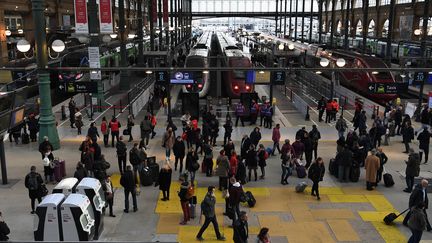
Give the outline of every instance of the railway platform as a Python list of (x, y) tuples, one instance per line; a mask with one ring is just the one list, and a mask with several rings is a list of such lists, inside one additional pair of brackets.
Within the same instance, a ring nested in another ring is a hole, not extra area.
[[(307, 178), (299, 179), (294, 175), (289, 178), (289, 185), (282, 186), (279, 179), (281, 174), (279, 155), (271, 156), (267, 162), (265, 180), (250, 181), (243, 188), (253, 192), (258, 202), (253, 209), (241, 205), (241, 210), (248, 211), (250, 241), (252, 241), (261, 227), (269, 227), (272, 242), (280, 243), (290, 242), (406, 242), (411, 233), (398, 219), (395, 225), (386, 226), (381, 219), (390, 212), (401, 212), (407, 207), (409, 195), (402, 191), (405, 186), (404, 175), (406, 155), (401, 153), (403, 147), (401, 137), (395, 136), (389, 146), (382, 147), (389, 158), (386, 168), (396, 181), (395, 187), (387, 188), (381, 183), (375, 191), (367, 191), (365, 187), (365, 170), (361, 170), (360, 182), (354, 183), (341, 183), (327, 172), (321, 185), (321, 200), (319, 201), (309, 195), (311, 183)], [(179, 186), (178, 180), (179, 172), (173, 170), (170, 201), (160, 201), (161, 195), (157, 187), (141, 187), (138, 199), (138, 211), (134, 213), (123, 213), (124, 199), (123, 189), (119, 184), (119, 172), (114, 148), (102, 146), (102, 152), (111, 166), (108, 172), (112, 177), (115, 189), (114, 204), (115, 218), (104, 217), (105, 228), (100, 238), (101, 241), (180, 242), (184, 243), (195, 242), (195, 237), (200, 225), (197, 217), (184, 226), (180, 225), (181, 209), (177, 194)], [(33, 241), (33, 217), (30, 213), (30, 204), (24, 184), (24, 178), (31, 165), (36, 165), (39, 172), (43, 173), (37, 144), (32, 143), (25, 145), (6, 142), (6, 154), (10, 184), (5, 186), (0, 186), (0, 204), (4, 219), (11, 229), (11, 241)], [(293, 140), (298, 129), (304, 125), (309, 132), (315, 118), (305, 124), (301, 112), (295, 110), (281, 91), (275, 89), (274, 94), (279, 103), (276, 118), (286, 122), (281, 129), (282, 139), (288, 138)], [(66, 161), (67, 176), (72, 176), (80, 155), (78, 148), (88, 127), (87, 123), (81, 136), (76, 136), (76, 130), (66, 126), (59, 126), (62, 148), (53, 154)], [(333, 125), (316, 122), (322, 137), (320, 141), (318, 155), (324, 158), (326, 169), (330, 159), (335, 156), (337, 133)], [(157, 112), (156, 138), (152, 139), (146, 154), (156, 156), (158, 164), (163, 162), (165, 155), (160, 141), (166, 126), (166, 115), (163, 109)], [(231, 221), (222, 215), (224, 208), (224, 202), (218, 190), (216, 210), (220, 227), (228, 242), (232, 242), (232, 234)], [(218, 177), (206, 177), (202, 172), (196, 172), (198, 204), (202, 199), (207, 186), (218, 184)], [(251, 133), (253, 126), (234, 128), (232, 138), (238, 150), (242, 136)], [(272, 147), (271, 130), (262, 128), (262, 143), (267, 147)], [(302, 181), (306, 181), (309, 185), (305, 193), (296, 193), (293, 186)], [(426, 177), (432, 176), (432, 166), (421, 164), (421, 174)], [(213, 231), (210, 227), (203, 236), (208, 243), (216, 241)], [(139, 124), (133, 127), (134, 143), (139, 141)], [(219, 151), (223, 132), (222, 128), (214, 151)], [(432, 234), (425, 231), (423, 238), (426, 242), (432, 241)], [(118, 118), (125, 125), (127, 115), (122, 113)], [(136, 118), (136, 125), (141, 120), (145, 112), (141, 111)], [(181, 126), (179, 119), (173, 119), (180, 130)], [(267, 89), (263, 87), (258, 92), (265, 94)], [(50, 183), (47, 188), (51, 191), (54, 185)], [(412, 146), (416, 149), (418, 144), (415, 140)], [(132, 142), (128, 142), (128, 149), (132, 148)]]

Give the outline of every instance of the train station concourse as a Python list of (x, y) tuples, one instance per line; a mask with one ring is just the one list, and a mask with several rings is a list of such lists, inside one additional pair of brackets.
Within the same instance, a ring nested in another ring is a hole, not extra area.
[(432, 128), (432, 4), (427, 0), (171, 0), (0, 0), (0, 241), (23, 242), (41, 241), (164, 242), (304, 243), (357, 242), (373, 243), (432, 242), (431, 212), (428, 197), (432, 189), (432, 165), (428, 160)]

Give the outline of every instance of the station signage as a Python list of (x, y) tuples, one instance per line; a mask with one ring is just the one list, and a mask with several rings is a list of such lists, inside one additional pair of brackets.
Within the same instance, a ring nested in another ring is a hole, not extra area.
[(113, 20), (112, 15), (111, 0), (99, 0), (99, 15), (100, 29), (100, 33), (106, 33), (108, 34), (113, 33)]
[(155, 74), (156, 82), (159, 83), (165, 83), (167, 81), (168, 73), (167, 71), (156, 71)]
[(417, 72), (412, 75), (412, 72), (409, 76), (409, 83), (413, 85), (420, 85), (430, 78), (427, 72)]
[(258, 71), (250, 70), (246, 72), (246, 78), (245, 82), (248, 84), (270, 84), (271, 78), (271, 72), (269, 71)]
[(64, 92), (67, 93), (96, 93), (97, 91), (97, 82), (91, 82), (88, 81), (84, 82), (69, 82), (61, 83), (58, 88), (59, 88), (59, 90)]
[(175, 72), (173, 76), (172, 78), (171, 76), (170, 83), (173, 84), (193, 84), (194, 82), (193, 78), (192, 77), (192, 73), (190, 72)]
[(281, 71), (276, 71), (272, 72), (272, 84), (277, 85), (283, 85), (285, 84), (285, 80), (286, 76), (285, 71), (279, 70)]
[[(89, 65), (90, 68), (100, 68), (100, 58), (99, 47), (88, 47)], [(101, 71), (90, 71), (90, 79), (93, 80), (101, 80)]]
[(89, 32), (88, 22), (87, 9), (87, 1), (85, 0), (74, 0), (75, 21), (75, 33), (80, 34), (88, 34)]
[(408, 87), (407, 84), (408, 83), (370, 83), (368, 86), (368, 91), (369, 93), (378, 94), (397, 94), (397, 93), (406, 91)]

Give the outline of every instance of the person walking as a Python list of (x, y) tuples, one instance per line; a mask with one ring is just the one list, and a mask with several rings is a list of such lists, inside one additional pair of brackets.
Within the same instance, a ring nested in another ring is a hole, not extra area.
[(280, 155), (281, 152), (280, 147), (280, 140), (281, 136), (280, 131), (280, 124), (275, 124), (277, 125), (273, 128), (272, 137), (273, 144), (272, 155), (273, 157), (275, 154), (275, 150), (277, 149)]
[(237, 154), (234, 149), (233, 151), (232, 149), (230, 158), (229, 162), (230, 164), (230, 172), (229, 174), (231, 178), (237, 174), (238, 163), (239, 163)]
[(294, 148), (294, 154), (295, 158), (300, 159), (302, 159), (303, 153), (305, 148), (303, 143), (301, 142), (301, 138), (300, 137), (296, 138), (296, 140), (292, 145), (293, 150)]
[(234, 212), (232, 216), (233, 216), (232, 221), (233, 219), (233, 225), (235, 222), (237, 220), (235, 219), (240, 217), (240, 199), (244, 192), (243, 188), (240, 182), (234, 180), (234, 182), (232, 185), (228, 190), (229, 194), (228, 200), (229, 206), (233, 211)]
[[(111, 177), (108, 175), (107, 175), (104, 180), (102, 184), (103, 191), (105, 192), (105, 199), (108, 205), (109, 209), (109, 216), (111, 217), (115, 217), (117, 216), (113, 214), (114, 193), (114, 188), (111, 181)], [(104, 210), (105, 212), (105, 207)]]
[(129, 159), (131, 166), (132, 164), (133, 170), (134, 182), (137, 183), (138, 181), (138, 174), (142, 169), (142, 161), (140, 157), (140, 151), (138, 148), (138, 143), (134, 143), (133, 147), (129, 152)]
[(344, 137), (344, 134), (348, 127), (345, 120), (344, 119), (342, 115), (340, 115), (340, 116), (336, 123), (335, 127), (338, 132), (338, 134), (339, 138)]
[(189, 184), (187, 178), (187, 174), (182, 174), (180, 177), (181, 184), (180, 186), (180, 190), (178, 193), (179, 199), (180, 197), (180, 202), (183, 213), (183, 221), (180, 222), (180, 225), (186, 225), (187, 223), (191, 218), (190, 212), (189, 209), (189, 204), (191, 197), (192, 199), (194, 189), (193, 188), (192, 184)]
[(97, 140), (100, 136), (94, 122), (91, 122), (87, 132), (87, 137), (88, 135), (91, 139), (93, 143), (97, 143)]
[(432, 229), (428, 219), (426, 210), (428, 207), (428, 198), (427, 193), (428, 181), (424, 179), (419, 183), (416, 186), (412, 192), (409, 199), (409, 207), (411, 210), (408, 212), (403, 221), (403, 225), (408, 226), (408, 223), (412, 215), (412, 209), (418, 206), (422, 206), (422, 210), (425, 216), (425, 220), (426, 220), (425, 224), (427, 231), (431, 231)]
[(248, 241), (248, 236), (249, 232), (248, 225), (248, 217), (246, 212), (241, 210), (239, 218), (234, 222), (233, 229), (233, 239), (234, 243), (247, 243)]
[(197, 153), (192, 146), (189, 149), (189, 151), (186, 157), (186, 163), (185, 167), (188, 172), (189, 172), (190, 176), (191, 184), (195, 184), (194, 183), (196, 172), (199, 168), (200, 166), (198, 162), (199, 157), (198, 157)]
[(47, 183), (55, 180), (53, 175), (54, 171), (54, 156), (51, 150), (47, 150), (45, 153), (44, 159), (42, 160), (44, 168), (44, 173), (45, 183)]
[(241, 151), (240, 155), (242, 159), (246, 158), (247, 151), (248, 151), (251, 145), (251, 141), (248, 135), (244, 135), (241, 141), (240, 151)]
[(205, 172), (207, 177), (211, 177), (213, 173), (213, 148), (210, 143), (212, 142), (208, 141), (207, 142), (204, 146), (203, 151), (204, 149), (204, 159), (203, 163), (205, 167)]
[(376, 155), (380, 160), (380, 167), (377, 173), (377, 183), (378, 183), (382, 180), (382, 176), (384, 169), (384, 164), (386, 164), (388, 160), (388, 158), (381, 147), (380, 146), (377, 150), (377, 154)]
[(421, 240), (423, 232), (426, 228), (427, 219), (426, 218), (425, 211), (423, 203), (420, 203), (420, 204), (413, 206), (411, 210), (410, 211), (411, 215), (409, 219), (407, 224), (410, 229), (412, 233), (412, 234), (408, 240), (408, 243), (419, 243)]
[(103, 136), (103, 140), (105, 148), (106, 147), (108, 147), (109, 134), (110, 130), (108, 126), (108, 125), (105, 115), (102, 119), (101, 126), (101, 132)]
[(175, 140), (175, 136), (173, 130), (173, 128), (169, 127), (166, 131), (163, 137), (162, 143), (162, 147), (166, 148), (165, 149), (165, 153), (166, 159), (170, 159), (171, 151), (174, 145)]
[(373, 190), (375, 186), (376, 188), (376, 183), (377, 173), (380, 167), (380, 160), (376, 155), (376, 149), (372, 149), (369, 156), (368, 155), (365, 161), (366, 179), (366, 184), (367, 190)]
[(308, 169), (312, 162), (313, 150), (313, 143), (310, 137), (309, 138), (309, 133), (305, 133), (304, 136), (303, 142), (304, 146), (304, 151), (306, 163), (305, 167)]
[(83, 123), (82, 118), (83, 120), (82, 114), (78, 109), (77, 107), (75, 110), (75, 115), (74, 113), (75, 119), (75, 125), (77, 129), (77, 134), (80, 135), (81, 135), (82, 131), (81, 130), (84, 124)]
[(185, 151), (186, 149), (184, 141), (183, 141), (181, 136), (177, 136), (177, 137), (173, 146), (173, 151), (175, 158), (175, 171), (177, 171), (177, 167), (180, 163), (179, 172), (181, 174), (183, 170), (183, 162), (185, 155)]
[(114, 115), (112, 119), (109, 123), (109, 128), (111, 131), (111, 139), (112, 137), (111, 144), (113, 148), (114, 146), (114, 140), (115, 138), (117, 143), (119, 140), (119, 132), (121, 125), (119, 121), (117, 120), (115, 116)]
[(35, 114), (33, 112), (29, 117), (28, 122), (27, 122), (30, 135), (31, 142), (36, 142), (37, 138), (37, 133), (39, 132), (39, 128), (38, 119), (35, 118)]
[(263, 179), (265, 178), (265, 173), (266, 161), (269, 156), (269, 155), (265, 149), (264, 145), (262, 144), (260, 144), (257, 152), (258, 162), (258, 166), (260, 167), (261, 171), (261, 176), (258, 178)]
[(411, 193), (412, 190), (414, 185), (414, 178), (418, 176), (419, 176), (420, 170), (420, 161), (419, 154), (417, 153), (411, 148), (409, 151), (408, 161), (405, 161), (406, 165), (405, 176), (407, 187), (402, 191), (409, 193)]
[(264, 227), (262, 228), (261, 228), (258, 235), (257, 236), (256, 243), (271, 243), (271, 241), (269, 233), (269, 228)]
[(146, 115), (148, 116), (145, 116), (143, 121), (141, 122), (140, 127), (141, 136), (141, 140), (144, 144), (146, 149), (149, 143), (150, 135), (152, 132), (152, 128), (151, 119), (150, 115)]
[(336, 158), (335, 156), (335, 161), (338, 166), (338, 178), (340, 182), (348, 182), (350, 178), (349, 177), (350, 170), (353, 163), (353, 154), (351, 150), (346, 146), (344, 146), (341, 152), (337, 153)]
[(402, 133), (402, 137), (404, 145), (405, 145), (405, 149), (404, 153), (409, 153), (410, 148), (409, 143), (411, 143), (411, 140), (414, 139), (414, 130), (410, 122), (405, 122), (401, 132)]
[(251, 144), (249, 149), (246, 155), (246, 165), (248, 168), (248, 181), (251, 181), (251, 177), (252, 171), (254, 171), (255, 179), (256, 182), (257, 180), (257, 170), (258, 164), (257, 157), (257, 153), (256, 153), (254, 144)]
[(429, 131), (428, 128), (424, 128), (424, 130), (418, 135), (417, 139), (419, 142), (419, 155), (420, 163), (421, 163), (423, 155), (424, 152), (425, 158), (424, 156), (425, 160), (424, 164), (427, 164), (428, 160), (429, 149), (430, 139), (432, 135)]
[(9, 239), (8, 235), (10, 234), (10, 230), (8, 226), (4, 220), (2, 214), (2, 212), (0, 212), (0, 241), (3, 242), (3, 241), (5, 242), (9, 240)]
[(312, 125), (312, 129), (309, 133), (309, 136), (312, 141), (313, 149), (314, 160), (315, 159), (317, 159), (318, 144), (320, 139), (321, 139), (321, 135), (316, 125)]
[(228, 189), (228, 177), (230, 169), (230, 166), (228, 158), (225, 154), (225, 150), (221, 150), (219, 155), (216, 161), (217, 166), (215, 175), (216, 174), (219, 178), (219, 190), (221, 191), (225, 189)]
[(29, 197), (31, 201), (31, 214), (35, 214), (35, 202), (37, 199), (38, 203), (41, 203), (43, 194), (43, 180), (40, 174), (36, 172), (36, 168), (35, 166), (31, 166), (30, 171), (31, 172), (27, 174), (25, 178), (25, 186), (28, 190), (29, 193)]
[(135, 125), (134, 122), (132, 115), (129, 115), (127, 119), (127, 132), (129, 136), (129, 138), (128, 142), (129, 142), (133, 141), (133, 137), (132, 130), (133, 126)]
[(224, 136), (224, 140), (223, 145), (225, 146), (227, 141), (231, 140), (231, 136), (233, 129), (233, 125), (231, 119), (231, 117), (229, 117), (226, 121), (224, 125), (223, 126), (225, 130)]
[(254, 148), (258, 147), (259, 141), (260, 141), (262, 137), (261, 136), (260, 128), (259, 127), (255, 127), (253, 131), (251, 133), (249, 137), (250, 137), (251, 143), (256, 147)]
[(83, 163), (79, 162), (78, 162), (76, 166), (76, 170), (74, 174), (74, 178), (77, 178), (79, 183), (83, 178), (84, 178), (88, 176), (88, 174), (85, 168), (84, 167)]
[(205, 219), (204, 223), (200, 229), (196, 237), (196, 239), (200, 241), (204, 241), (204, 238), (202, 236), (205, 230), (206, 230), (210, 223), (212, 223), (214, 227), (215, 232), (217, 239), (221, 241), (226, 241), (225, 237), (221, 235), (215, 212), (216, 197), (215, 196), (215, 188), (214, 186), (210, 186), (209, 185), (207, 194), (206, 194), (204, 199), (201, 203), (201, 211), (200, 222), (201, 220), (202, 215), (204, 215)]
[(162, 201), (169, 201), (170, 187), (171, 185), (172, 169), (168, 161), (165, 161), (164, 164), (160, 170), (159, 175), (158, 181), (159, 185), (159, 190), (161, 190), (163, 195)]
[(285, 142), (281, 150), (281, 166), (282, 170), (281, 183), (282, 185), (286, 185), (289, 184), (287, 180), (291, 173), (291, 160), (294, 156), (294, 150), (291, 144), (289, 139), (285, 139)]
[(311, 194), (312, 196), (316, 196), (318, 201), (319, 199), (320, 201), (319, 188), (319, 182), (323, 180), (323, 177), (325, 173), (325, 168), (323, 160), (320, 156), (319, 158), (316, 159), (316, 160), (310, 167), (308, 171), (308, 178), (312, 180), (313, 184)]
[(123, 173), (126, 169), (127, 153), (127, 147), (125, 143), (123, 141), (123, 136), (120, 136), (119, 140), (116, 144), (116, 152), (118, 160), (118, 165), (120, 173), (123, 174)]
[(125, 207), (124, 211), (125, 213), (129, 213), (129, 194), (131, 194), (133, 203), (133, 211), (135, 212), (139, 209), (137, 208), (136, 189), (136, 183), (135, 178), (133, 174), (132, 169), (130, 165), (126, 165), (126, 170), (123, 174), (120, 179), (120, 183), (123, 187), (124, 188), (125, 200)]
[(76, 128), (74, 127), (75, 121), (76, 104), (75, 102), (73, 98), (74, 97), (72, 97), (69, 102), (68, 105), (69, 110), (69, 114), (70, 124), (71, 128)]
[(225, 155), (229, 157), (231, 156), (233, 150), (235, 150), (235, 146), (232, 140), (230, 139), (226, 145), (224, 147)]
[(324, 97), (322, 96), (320, 100), (318, 102), (317, 109), (319, 112), (319, 122), (322, 122), (323, 120), (323, 116), (326, 106), (326, 102)]

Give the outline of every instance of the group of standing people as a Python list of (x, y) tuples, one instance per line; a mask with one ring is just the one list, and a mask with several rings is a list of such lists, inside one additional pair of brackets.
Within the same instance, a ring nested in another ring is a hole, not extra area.
[(244, 121), (249, 113), (250, 125), (255, 125), (259, 116), (260, 118), (260, 126), (262, 127), (264, 122), (264, 128), (272, 129), (272, 118), (274, 110), (273, 106), (271, 105), (270, 101), (266, 101), (259, 105), (256, 100), (252, 100), (250, 107), (246, 108), (242, 102), (237, 103), (235, 107), (235, 111), (236, 119), (235, 126), (238, 127), (238, 121), (240, 120), (243, 127), (244, 127)]

